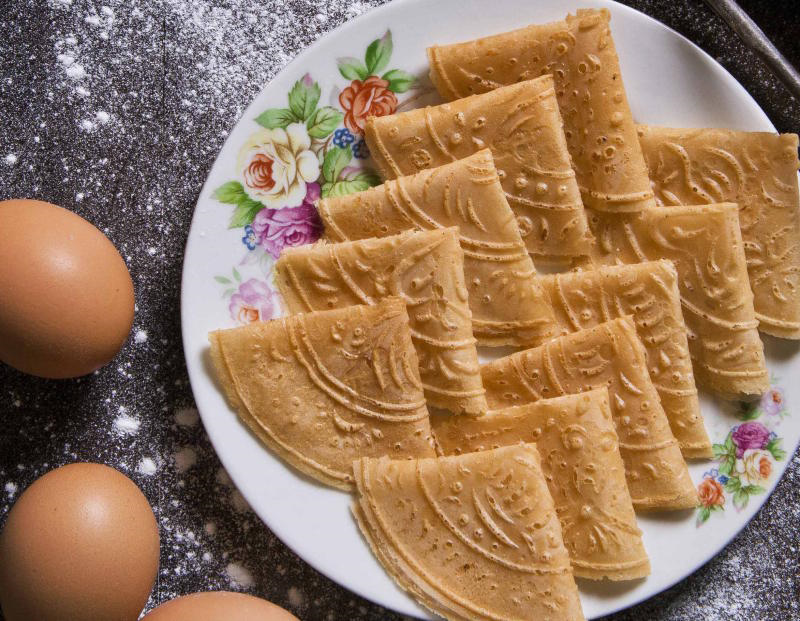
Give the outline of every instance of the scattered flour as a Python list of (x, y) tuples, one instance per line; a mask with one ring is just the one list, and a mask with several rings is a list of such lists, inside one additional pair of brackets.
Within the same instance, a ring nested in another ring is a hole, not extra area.
[(144, 475), (149, 476), (155, 474), (158, 468), (156, 462), (152, 458), (148, 457), (143, 457), (139, 463), (137, 468), (137, 472)]
[(217, 482), (222, 485), (226, 487), (233, 488), (233, 483), (230, 477), (227, 472), (224, 468), (220, 468), (217, 472), (215, 477)]
[(115, 420), (113, 424), (114, 430), (120, 435), (132, 435), (137, 434), (141, 424), (141, 422), (137, 419), (122, 413)]
[(83, 78), (86, 76), (86, 72), (83, 66), (79, 64), (73, 62), (68, 65), (66, 69), (66, 73), (70, 78), (78, 80)]
[(18, 160), (18, 156), (14, 153), (10, 153), (5, 156), (4, 160), (5, 160), (6, 164), (10, 165), (14, 165)]
[(231, 493), (230, 500), (233, 507), (237, 512), (241, 513), (250, 510), (250, 507), (248, 503), (241, 493), (237, 489)]
[(251, 573), (239, 563), (231, 562), (225, 567), (226, 573), (231, 583), (235, 586), (246, 589), (252, 588), (255, 583)]
[(293, 586), (288, 589), (287, 596), (292, 607), (294, 608), (298, 608), (302, 606), (304, 602), (304, 595), (297, 587)]
[(186, 446), (180, 449), (174, 453), (173, 458), (177, 472), (182, 473), (188, 471), (191, 467), (195, 465), (197, 460), (197, 454), (194, 448)]
[(199, 417), (198, 409), (191, 407), (183, 407), (185, 408), (180, 408), (175, 412), (174, 419), (177, 424), (184, 427), (193, 427), (198, 423)]
[(7, 493), (10, 497), (12, 497), (16, 494), (17, 490), (17, 485), (13, 482), (7, 482), (4, 488)]
[(135, 332), (134, 339), (135, 344), (142, 344), (148, 341), (148, 335), (146, 331), (140, 329)]

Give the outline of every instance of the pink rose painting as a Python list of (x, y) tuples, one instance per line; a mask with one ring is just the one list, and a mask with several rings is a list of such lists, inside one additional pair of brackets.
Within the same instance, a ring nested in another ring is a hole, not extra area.
[(229, 310), (232, 318), (239, 323), (244, 324), (271, 319), (278, 309), (278, 300), (276, 294), (265, 282), (252, 278), (240, 284), (237, 291), (230, 297)]
[(764, 425), (758, 422), (747, 422), (742, 424), (732, 432), (731, 438), (736, 447), (736, 457), (741, 459), (747, 449), (764, 449), (769, 442), (770, 432)]
[(302, 204), (298, 207), (286, 208), (277, 210), (266, 208), (258, 212), (252, 224), (257, 244), (261, 245), (273, 258), (277, 259), (283, 249), (288, 246), (298, 246), (315, 242), (319, 239), (323, 228), (322, 222), (316, 210), (315, 203), (320, 197), (320, 187), (318, 183), (308, 183), (307, 192)]

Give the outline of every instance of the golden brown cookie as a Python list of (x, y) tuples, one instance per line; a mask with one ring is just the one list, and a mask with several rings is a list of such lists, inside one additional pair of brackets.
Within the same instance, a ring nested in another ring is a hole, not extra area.
[(543, 276), (538, 279), (551, 300), (562, 335), (595, 326), (611, 319), (629, 315), (633, 318), (637, 331), (646, 353), (647, 369), (669, 420), (672, 431), (679, 443), (684, 457), (711, 457), (711, 444), (702, 419), (682, 311), (675, 267), (667, 260), (603, 267), (594, 270)]
[(396, 462), (387, 458), (360, 460), (354, 464), (358, 496), (353, 508), (358, 524), (376, 556), (396, 582), (423, 605), (448, 620), (580, 621), (584, 619), (561, 529), (541, 468), (536, 445), (528, 444), (457, 456)]
[(458, 413), (478, 415), (487, 411), (464, 280), (463, 259), (457, 229), (450, 228), (421, 232), (411, 231), (383, 238), (328, 244), (307, 245), (285, 250), (275, 265), (275, 279), (291, 313), (331, 309), (361, 304), (375, 304), (388, 296), (399, 296), (407, 304), (412, 341), (416, 350), (425, 396), (429, 404)]
[(583, 393), (541, 400), (524, 405), (494, 411), (480, 418), (470, 418), (436, 415), (432, 417), (432, 427), (438, 445), (445, 454), (461, 454), (534, 441), (542, 458), (542, 469), (554, 502), (575, 576), (592, 579), (630, 580), (650, 575), (650, 563), (641, 538), (625, 477), (625, 471), (611, 414), (607, 388), (603, 387)]
[(408, 230), (433, 230), (457, 226), (464, 257), (464, 272), (472, 313), (473, 331), (480, 344), (529, 346), (540, 343), (553, 335), (554, 322), (546, 294), (531, 278), (535, 271), (505, 197), (490, 151), (486, 148), (462, 160), (389, 181), (381, 186), (358, 193), (320, 200), (319, 211), (325, 225), (325, 238), (334, 242), (392, 235)]
[(545, 398), (577, 393), (604, 386), (608, 388), (621, 454), (625, 464), (627, 482), (635, 509), (678, 509), (694, 507), (697, 502), (697, 494), (677, 442), (670, 429), (668, 420), (647, 371), (645, 352), (630, 318), (620, 318), (552, 340), (542, 346), (522, 351), (484, 365), (482, 372), (489, 408), (493, 410), (519, 405)]
[(609, 215), (592, 211), (589, 218), (598, 239), (592, 258), (595, 264), (631, 263), (659, 259), (670, 259), (676, 267), (684, 319), (688, 332), (688, 340), (697, 382), (727, 397), (761, 394), (769, 388), (769, 381), (748, 276), (736, 205), (731, 203), (703, 206), (667, 207), (649, 209), (637, 214), (621, 214)]
[(522, 237), (535, 262), (564, 263), (573, 257), (587, 254), (591, 241), (577, 183), (570, 161), (551, 76), (541, 77), (438, 106), (428, 107), (389, 116), (369, 118), (365, 131), (365, 137), (372, 156), (384, 179), (392, 179), (462, 159), (485, 148), (490, 148), (508, 203), (515, 214)]
[(798, 138), (796, 134), (779, 134), (712, 129), (683, 129), (638, 126), (640, 140), (655, 191), (656, 202), (660, 205), (689, 205), (730, 201), (738, 204), (740, 224), (751, 287), (754, 295), (754, 309), (762, 331), (783, 338), (800, 339), (800, 197), (798, 193)]
[(428, 416), (404, 303), (399, 298), (388, 298), (374, 306), (357, 306), (293, 316), (210, 333), (211, 357), (218, 379), (236, 413), (266, 445), (295, 468), (324, 483), (347, 490), (353, 486), (352, 462), (359, 457), (389, 455), (399, 459), (434, 455)]
[(615, 212), (630, 212), (653, 206), (653, 196), (623, 84), (619, 63), (609, 25), (610, 15), (607, 9), (584, 9), (559, 21), (525, 28), (467, 42), (428, 48), (431, 78), (442, 96), (449, 100), (485, 92), (545, 74), (553, 75), (567, 141), (585, 206)]

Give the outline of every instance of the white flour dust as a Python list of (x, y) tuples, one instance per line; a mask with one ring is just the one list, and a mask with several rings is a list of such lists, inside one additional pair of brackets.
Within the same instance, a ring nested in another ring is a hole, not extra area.
[(234, 586), (245, 589), (253, 588), (255, 582), (250, 571), (240, 564), (235, 562), (230, 562), (226, 567), (226, 573), (230, 581)]

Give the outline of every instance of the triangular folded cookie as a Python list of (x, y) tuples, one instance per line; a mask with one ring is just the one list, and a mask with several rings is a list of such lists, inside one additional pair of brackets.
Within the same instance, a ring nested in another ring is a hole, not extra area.
[(543, 276), (537, 279), (549, 294), (562, 335), (595, 326), (611, 319), (631, 315), (646, 354), (647, 367), (673, 431), (685, 457), (711, 457), (711, 444), (702, 420), (682, 311), (675, 267), (667, 260), (636, 264), (602, 267), (594, 270)]
[(543, 474), (536, 446), (529, 444), (458, 456), (395, 462), (387, 458), (361, 460), (353, 465), (359, 497), (352, 508), (362, 531), (381, 563), (398, 584), (427, 608), (449, 620), (521, 620), (579, 621), (584, 619), (561, 529)]
[(434, 416), (432, 422), (434, 435), (444, 454), (459, 454), (534, 441), (542, 458), (542, 469), (555, 505), (575, 576), (593, 579), (627, 580), (644, 577), (650, 573), (650, 563), (643, 545), (625, 478), (625, 471), (611, 414), (607, 388), (602, 388), (575, 395), (567, 395), (492, 412), (482, 417), (474, 418)]
[(535, 271), (503, 192), (490, 151), (484, 149), (464, 159), (387, 182), (383, 185), (362, 192), (320, 201), (319, 212), (325, 225), (326, 239), (337, 242), (396, 234), (410, 229), (429, 230), (457, 226), (464, 255), (464, 270), (475, 336), (481, 345), (511, 345), (528, 346), (541, 343), (552, 335), (554, 324), (547, 297), (531, 277)]
[(428, 404), (458, 413), (481, 414), (487, 410), (464, 281), (463, 258), (456, 228), (420, 232), (412, 231), (389, 237), (333, 244), (307, 245), (285, 250), (275, 265), (276, 281), (290, 312), (305, 312), (365, 304), (374, 304), (388, 296), (400, 296), (407, 304), (412, 341), (417, 351), (421, 379)]
[(536, 261), (564, 263), (568, 258), (587, 254), (591, 242), (578, 186), (570, 162), (551, 76), (542, 77), (446, 104), (418, 109), (390, 116), (372, 117), (367, 122), (365, 136), (373, 159), (385, 179), (391, 179), (455, 161), (488, 147), (491, 151), (501, 182), (527, 248)]
[(353, 481), (352, 462), (359, 457), (388, 455), (398, 459), (434, 455), (429, 421), (404, 304), (399, 298), (389, 298), (374, 306), (357, 306), (293, 316), (210, 333), (211, 356), (219, 381), (237, 414), (265, 444), (297, 469), (324, 483), (344, 489), (351, 489)]
[(684, 205), (730, 201), (739, 204), (739, 218), (756, 315), (762, 331), (783, 338), (800, 339), (800, 197), (798, 193), (798, 138), (796, 134), (778, 134), (717, 129), (681, 129), (639, 126), (640, 141), (654, 187), (658, 205)]
[(725, 396), (761, 394), (769, 388), (769, 379), (754, 311), (736, 205), (731, 202), (706, 206), (664, 207), (645, 210), (639, 214), (609, 216), (593, 210), (590, 220), (597, 236), (597, 243), (592, 259), (595, 264), (610, 263), (632, 263), (665, 258), (672, 261), (676, 268), (685, 324), (687, 328), (695, 376), (698, 382)]
[(694, 507), (697, 502), (697, 495), (679, 446), (670, 429), (668, 420), (647, 371), (645, 352), (630, 318), (620, 318), (555, 339), (542, 346), (522, 351), (484, 365), (482, 372), (489, 408), (494, 410), (566, 394), (572, 394), (607, 385), (632, 501), (636, 509), (673, 509)]
[(553, 74), (568, 147), (575, 167), (585, 206), (616, 212), (636, 211), (654, 205), (652, 192), (622, 80), (619, 62), (609, 27), (610, 15), (607, 9), (584, 9), (559, 21), (525, 28), (472, 41), (428, 48), (431, 77), (440, 94), (449, 100), (485, 92), (544, 74)]

